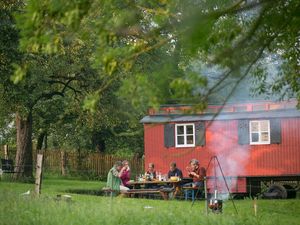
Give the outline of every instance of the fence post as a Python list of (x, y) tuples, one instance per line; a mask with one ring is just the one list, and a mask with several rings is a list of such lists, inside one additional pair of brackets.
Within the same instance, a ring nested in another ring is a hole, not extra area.
[(4, 159), (6, 159), (6, 161), (9, 157), (8, 152), (8, 145), (4, 145)]
[(204, 177), (204, 186), (205, 200), (205, 210), (207, 216), (208, 214), (208, 201), (207, 186), (207, 179), (208, 178)]
[(41, 183), (42, 175), (41, 177), (42, 171), (42, 166), (43, 158), (43, 154), (38, 153), (37, 156), (36, 168), (36, 172), (35, 189), (35, 194), (38, 196), (40, 194), (41, 190)]
[(61, 151), (61, 175), (64, 176), (66, 175), (66, 156), (65, 151)]

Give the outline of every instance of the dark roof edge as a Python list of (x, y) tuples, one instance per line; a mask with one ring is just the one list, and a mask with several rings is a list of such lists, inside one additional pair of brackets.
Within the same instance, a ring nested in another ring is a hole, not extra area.
[(222, 120), (226, 120), (249, 119), (256, 119), (279, 118), (289, 118), (300, 117), (300, 111), (295, 109), (291, 109), (293, 110), (287, 110), (265, 111), (246, 112), (232, 113), (221, 113), (217, 115), (213, 114), (204, 114), (194, 115), (184, 114), (178, 115), (180, 114), (174, 115), (155, 115), (145, 116), (142, 120), (141, 118), (140, 123), (156, 123), (179, 122), (184, 122), (201, 121)]

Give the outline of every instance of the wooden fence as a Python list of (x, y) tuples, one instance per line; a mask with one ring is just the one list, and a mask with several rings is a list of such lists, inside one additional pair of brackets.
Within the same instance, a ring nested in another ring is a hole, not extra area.
[[(80, 153), (76, 152), (54, 151), (48, 151), (50, 150), (44, 152), (44, 170), (47, 171), (59, 172), (63, 175), (68, 174), (74, 174), (85, 175), (91, 177), (95, 177), (104, 178), (115, 162), (124, 160), (125, 159), (113, 155), (96, 153)], [(135, 156), (131, 158), (127, 158), (133, 175), (134, 175), (144, 172), (144, 160)]]
[[(43, 171), (47, 173), (59, 173), (63, 175), (81, 175), (85, 176), (89, 178), (93, 178), (104, 179), (110, 169), (116, 161), (121, 161), (125, 159), (114, 155), (97, 153), (83, 152), (72, 152), (57, 150), (47, 150), (43, 152), (44, 157), (43, 166)], [(131, 169), (132, 179), (134, 179), (134, 176), (138, 174), (143, 173), (144, 169), (144, 159), (134, 156), (130, 158), (126, 158), (129, 162), (130, 167)], [(8, 156), (15, 161), (15, 151), (13, 149)], [(33, 163), (34, 169), (36, 162), (36, 152), (33, 152)], [(3, 155), (3, 151), (1, 151), (0, 156), (2, 159)]]

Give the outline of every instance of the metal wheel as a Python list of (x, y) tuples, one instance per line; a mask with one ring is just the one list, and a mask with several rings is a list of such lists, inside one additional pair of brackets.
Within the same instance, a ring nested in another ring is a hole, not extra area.
[(277, 184), (275, 184), (271, 185), (268, 189), (267, 192), (266, 192), (263, 194), (264, 198), (277, 199), (286, 199), (287, 197), (287, 192), (286, 188), (281, 185)]
[(295, 189), (291, 186), (287, 184), (283, 185), (283, 186), (287, 191), (287, 197), (288, 199), (295, 198), (296, 198), (296, 194), (297, 194)]

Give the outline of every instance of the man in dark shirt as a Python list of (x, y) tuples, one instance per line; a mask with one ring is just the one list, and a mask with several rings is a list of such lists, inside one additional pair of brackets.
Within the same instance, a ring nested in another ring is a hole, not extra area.
[(170, 163), (170, 171), (168, 173), (168, 177), (170, 180), (170, 177), (175, 176), (180, 178), (181, 179), (183, 178), (182, 171), (179, 169), (177, 167), (175, 162), (171, 162), (173, 163)]
[[(181, 170), (177, 168), (176, 162), (171, 162), (170, 165), (170, 171), (168, 173), (168, 177), (170, 180), (170, 177), (177, 177), (181, 179), (183, 178), (183, 175)], [(169, 187), (173, 187), (175, 191), (174, 192), (172, 197), (175, 198), (176, 196), (180, 191), (180, 183), (174, 183)]]

